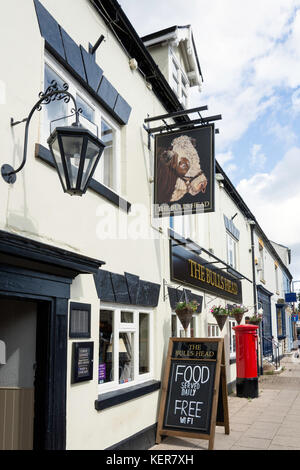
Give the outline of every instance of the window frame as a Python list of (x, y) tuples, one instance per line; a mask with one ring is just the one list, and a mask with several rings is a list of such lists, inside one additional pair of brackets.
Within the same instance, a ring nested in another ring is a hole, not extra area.
[[(171, 87), (176, 94), (179, 100), (184, 107), (188, 109), (189, 99), (189, 81), (187, 75), (178, 60), (175, 53), (173, 51), (172, 46), (169, 46), (169, 83)], [(177, 76), (174, 75), (174, 68), (177, 72)], [(175, 88), (175, 83), (177, 83), (176, 91)], [(186, 85), (183, 85), (185, 81)]]
[[(105, 187), (121, 196), (121, 127), (99, 104), (78, 82), (74, 76), (73, 76), (67, 71), (59, 63), (49, 52), (45, 51), (44, 58), (43, 83), (43, 88), (45, 81), (45, 70), (46, 64), (56, 74), (60, 77), (63, 82), (69, 85), (68, 91), (76, 98), (77, 94), (94, 112), (94, 122), (98, 128), (98, 136), (101, 140), (101, 124), (103, 119), (113, 130), (114, 136), (113, 163), (113, 167), (112, 186), (106, 185), (103, 178), (104, 174), (103, 170), (100, 178), (93, 176), (93, 179), (101, 184)], [(45, 114), (42, 113), (40, 129), (40, 143), (46, 147), (47, 147), (46, 136), (44, 135), (45, 127)], [(71, 99), (67, 106), (67, 116), (72, 115), (71, 110), (73, 107), (73, 102)], [(84, 125), (86, 118), (82, 117)], [(50, 134), (50, 125), (49, 127), (49, 136)]]
[[(184, 329), (175, 311), (171, 311), (171, 337), (184, 338)], [(195, 312), (192, 316), (192, 318), (195, 322), (194, 333), (196, 333), (196, 335), (192, 337), (198, 337), (197, 336), (198, 322), (198, 316)], [(172, 318), (173, 320), (175, 316), (176, 320), (176, 336), (173, 336), (172, 325)], [(192, 320), (187, 329), (187, 337), (191, 337), (191, 330)]]
[(277, 264), (276, 263), (274, 264), (275, 270), (275, 288), (276, 294), (279, 294), (280, 289), (279, 288), (279, 268)]
[[(227, 230), (226, 232), (226, 239), (227, 259), (227, 264), (233, 268), (233, 269), (237, 269), (238, 267), (237, 258), (238, 258), (237, 254), (238, 248), (238, 242)], [(230, 257), (229, 255), (231, 250), (230, 243), (231, 241), (233, 248), (233, 255), (234, 261), (233, 266), (230, 262)]]
[[(113, 352), (114, 376), (112, 381), (106, 383), (98, 384), (98, 393), (100, 394), (112, 391), (124, 390), (125, 388), (140, 384), (141, 384), (154, 378), (154, 341), (153, 310), (146, 307), (131, 306), (120, 304), (116, 304), (101, 302), (99, 313), (99, 341), (100, 339), (100, 328), (101, 310), (107, 310), (112, 312), (113, 318), (113, 338), (119, 338), (120, 333), (134, 333), (133, 353), (134, 363), (134, 376), (133, 380), (123, 383), (119, 383), (119, 379), (118, 375), (119, 369), (119, 356), (118, 352), (119, 345), (119, 341), (113, 341)], [(149, 372), (141, 374), (139, 372), (139, 362), (138, 358), (139, 354), (139, 313), (149, 315)], [(121, 312), (133, 312), (133, 323), (121, 323)], [(99, 348), (98, 350), (98, 368), (99, 366)]]
[[(220, 336), (220, 330), (219, 326), (215, 323), (208, 323), (207, 326), (207, 336), (210, 338), (219, 338)], [(212, 333), (212, 330), (214, 330), (215, 334), (211, 334), (210, 335), (210, 331)]]
[[(236, 337), (236, 334), (234, 330), (233, 331), (233, 327), (237, 326), (237, 321), (233, 318), (229, 318), (228, 328), (229, 330), (229, 346), (230, 356), (230, 360), (236, 359), (236, 341), (234, 341), (234, 337)], [(235, 344), (235, 349), (234, 347)]]
[(264, 255), (265, 257), (264, 250), (264, 246), (262, 246), (259, 242), (259, 252), (260, 270), (259, 269), (260, 277), (260, 281), (266, 282), (265, 281), (265, 275), (264, 277), (265, 271), (265, 264)]

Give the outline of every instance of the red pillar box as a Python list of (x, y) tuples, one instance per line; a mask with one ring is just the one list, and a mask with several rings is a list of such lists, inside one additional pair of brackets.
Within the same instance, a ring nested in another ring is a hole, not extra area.
[(236, 333), (236, 364), (237, 372), (236, 387), (237, 397), (255, 398), (258, 397), (258, 382), (257, 359), (257, 334), (258, 326), (248, 324), (246, 325), (240, 325), (233, 328)]

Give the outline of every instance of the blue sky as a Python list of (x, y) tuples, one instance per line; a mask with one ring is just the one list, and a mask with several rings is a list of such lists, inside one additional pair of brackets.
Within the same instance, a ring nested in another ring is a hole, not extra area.
[[(185, 3), (181, 0), (118, 0), (122, 7), (140, 36), (171, 26), (191, 24), (204, 79), (201, 94), (195, 87), (191, 91), (191, 106), (208, 105), (208, 115), (222, 114), (222, 121), (216, 122), (221, 134), (216, 136), (216, 157), (254, 214), (269, 239), (292, 248), (292, 264), (290, 268), (295, 280), (300, 280), (300, 82), (300, 0), (189, 0)], [(295, 286), (300, 288), (300, 282)]]

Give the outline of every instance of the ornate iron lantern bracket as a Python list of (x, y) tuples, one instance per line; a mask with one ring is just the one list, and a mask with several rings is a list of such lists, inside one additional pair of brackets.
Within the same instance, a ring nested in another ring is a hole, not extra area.
[(22, 170), (25, 165), (27, 157), (28, 137), (29, 127), (31, 119), (35, 111), (41, 111), (43, 105), (47, 105), (52, 102), (56, 100), (64, 100), (67, 104), (71, 98), (74, 104), (74, 109), (72, 109), (72, 113), (76, 115), (74, 126), (80, 126), (79, 119), (79, 114), (82, 110), (77, 107), (76, 101), (74, 97), (68, 90), (68, 86), (65, 82), (63, 85), (63, 89), (58, 88), (57, 82), (52, 81), (50, 86), (46, 90), (45, 92), (40, 92), (39, 95), (40, 98), (31, 110), (27, 118), (20, 121), (15, 121), (11, 117), (11, 127), (12, 127), (21, 123), (26, 122), (25, 131), (23, 155), (23, 159), (21, 164), (15, 171), (12, 166), (8, 164), (4, 164), (1, 168), (1, 174), (3, 178), (7, 183), (12, 184), (16, 181), (16, 174)]

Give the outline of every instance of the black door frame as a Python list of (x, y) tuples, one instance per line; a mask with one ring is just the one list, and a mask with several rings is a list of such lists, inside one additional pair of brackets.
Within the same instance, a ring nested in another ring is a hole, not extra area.
[(262, 348), (263, 356), (267, 356), (272, 354), (273, 350), (272, 339), (273, 338), (272, 333), (272, 322), (271, 301), (271, 297), (273, 293), (264, 288), (260, 285), (258, 285), (257, 288), (258, 302), (260, 302), (262, 306), (263, 310), (262, 329)]
[(41, 353), (41, 368), (47, 368), (46, 373), (41, 370), (41, 374), (37, 379), (45, 382), (44, 388), (39, 387), (36, 397), (39, 408), (35, 422), (34, 447), (38, 449), (53, 450), (64, 450), (66, 446), (67, 353), (68, 323), (68, 307), (70, 296), (70, 289), (73, 279), (80, 274), (96, 274), (104, 262), (90, 258), (14, 234), (0, 230), (0, 297), (11, 298), (18, 300), (30, 300), (38, 303), (39, 321), (42, 317), (45, 321), (40, 322), (41, 340), (45, 342), (44, 353)]
[[(38, 282), (38, 277), (34, 281), (23, 269), (21, 274), (19, 269), (15, 268), (8, 274), (5, 266), (0, 265), (0, 297), (9, 300), (30, 301), (37, 303), (37, 326), (39, 335), (36, 340), (37, 362), (35, 385), (34, 441), (34, 450), (63, 450), (66, 446), (66, 395), (67, 373), (67, 351), (68, 297), (64, 298), (56, 297), (48, 297), (34, 293), (36, 291), (35, 286)], [(28, 289), (27, 293), (18, 292), (13, 290), (21, 275), (32, 282), (32, 292)], [(9, 290), (2, 290), (3, 284), (1, 277), (1, 273), (5, 273), (11, 286)], [(69, 292), (68, 284), (65, 290)], [(52, 288), (54, 282), (51, 278)]]

